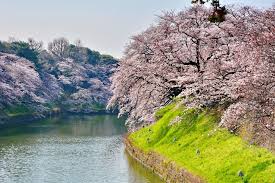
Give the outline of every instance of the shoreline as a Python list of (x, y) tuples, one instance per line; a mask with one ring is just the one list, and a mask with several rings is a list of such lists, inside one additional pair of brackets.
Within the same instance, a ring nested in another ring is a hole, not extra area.
[(160, 178), (166, 182), (171, 183), (203, 183), (207, 182), (205, 181), (201, 178), (192, 174), (183, 168), (182, 168), (178, 166), (173, 162), (166, 159), (164, 157), (153, 152), (149, 152), (147, 153), (143, 151), (135, 146), (133, 144), (127, 135), (125, 138), (124, 136), (124, 142), (125, 148), (128, 154), (137, 161), (145, 167), (152, 171), (152, 172), (160, 177)]
[(115, 114), (102, 111), (98, 112), (86, 113), (65, 112), (63, 111), (56, 113), (55, 114), (52, 110), (51, 112), (39, 114), (29, 114), (11, 117), (7, 116), (0, 116), (0, 129), (12, 127), (18, 125), (23, 125), (32, 123), (36, 121), (42, 120), (48, 118), (63, 115), (115, 115)]

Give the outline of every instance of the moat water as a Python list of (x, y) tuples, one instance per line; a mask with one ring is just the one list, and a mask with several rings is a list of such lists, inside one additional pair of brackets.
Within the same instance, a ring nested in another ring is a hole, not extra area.
[(31, 123), (31, 124), (18, 125), (11, 127), (0, 129), (0, 182), (3, 183), (161, 183), (160, 179), (133, 159), (126, 153), (122, 140), (123, 136), (126, 132), (124, 125), (124, 121), (116, 118), (116, 116), (110, 115), (80, 116), (75, 115), (73, 116), (64, 116), (51, 118)]

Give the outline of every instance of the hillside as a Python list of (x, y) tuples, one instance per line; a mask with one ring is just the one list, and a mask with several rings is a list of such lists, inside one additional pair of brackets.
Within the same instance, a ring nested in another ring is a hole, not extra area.
[(30, 43), (20, 42), (9, 43), (5, 42), (0, 42), (0, 101), (1, 117), (5, 122), (6, 118), (32, 115), (42, 117), (46, 114), (52, 111), (57, 112), (90, 113), (105, 112), (105, 107), (108, 100), (111, 95), (109, 78), (113, 72), (117, 65), (117, 61), (113, 57), (106, 55), (101, 55), (99, 52), (93, 51), (87, 48), (70, 44), (67, 45), (64, 54), (59, 56), (50, 51), (44, 50), (40, 48), (33, 48)]

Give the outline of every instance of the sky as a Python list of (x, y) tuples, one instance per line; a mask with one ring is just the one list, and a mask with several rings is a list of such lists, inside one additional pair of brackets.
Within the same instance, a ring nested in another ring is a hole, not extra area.
[[(105, 54), (110, 54), (119, 59), (123, 55), (123, 51), (126, 45), (130, 40), (131, 36), (138, 34), (152, 24), (162, 12), (172, 10), (179, 11), (190, 5), (191, 0), (0, 0), (0, 15), (1, 19), (0, 40), (7, 40), (11, 37), (21, 40), (26, 40), (30, 37), (44, 41), (44, 47), (47, 48), (47, 43), (55, 38), (61, 37), (65, 37), (73, 43), (76, 40), (80, 39), (85, 46)], [(275, 4), (275, 0), (241, 0), (242, 4), (256, 6), (262, 8), (270, 7)], [(221, 4), (227, 4), (238, 3), (239, 5), (240, 0), (221, 0)]]

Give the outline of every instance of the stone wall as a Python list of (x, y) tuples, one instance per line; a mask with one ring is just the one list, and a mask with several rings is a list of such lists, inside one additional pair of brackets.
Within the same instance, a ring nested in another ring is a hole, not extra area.
[(160, 176), (163, 180), (169, 183), (202, 183), (207, 182), (200, 178), (200, 177), (193, 175), (184, 169), (178, 166), (173, 162), (166, 160), (165, 158), (154, 152), (145, 152), (133, 145), (133, 144), (126, 136), (124, 140), (127, 152), (134, 158), (146, 167), (151, 170), (156, 174)]

